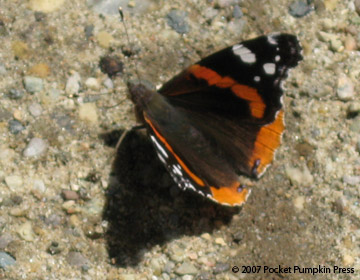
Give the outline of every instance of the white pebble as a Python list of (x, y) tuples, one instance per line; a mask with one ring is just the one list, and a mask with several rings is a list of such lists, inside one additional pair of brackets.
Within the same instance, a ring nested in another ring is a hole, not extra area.
[(96, 90), (99, 89), (99, 84), (97, 79), (92, 77), (88, 78), (85, 82), (86, 87), (90, 89)]
[(80, 74), (74, 71), (70, 77), (68, 79), (66, 83), (65, 92), (68, 94), (75, 94), (79, 92), (80, 88), (80, 83), (81, 79)]
[(105, 79), (103, 83), (105, 87), (107, 87), (109, 89), (113, 89), (114, 87), (113, 81), (109, 78)]
[(38, 103), (32, 103), (28, 108), (31, 115), (35, 117), (37, 117), (41, 115), (42, 113), (42, 108), (40, 104)]
[(8, 187), (13, 191), (18, 191), (22, 188), (23, 184), (23, 181), (21, 177), (16, 175), (5, 176), (5, 182)]
[(340, 100), (345, 101), (352, 100), (355, 95), (354, 86), (352, 82), (346, 75), (342, 74), (338, 79), (337, 86), (337, 96), (338, 96)]
[(86, 104), (82, 104), (79, 109), (79, 116), (81, 120), (87, 121), (93, 123), (97, 123), (98, 119), (98, 117), (96, 107), (94, 103), (84, 103)]
[(47, 142), (40, 138), (35, 138), (31, 139), (24, 151), (23, 154), (26, 157), (33, 157), (38, 156), (44, 153), (46, 150), (48, 146)]

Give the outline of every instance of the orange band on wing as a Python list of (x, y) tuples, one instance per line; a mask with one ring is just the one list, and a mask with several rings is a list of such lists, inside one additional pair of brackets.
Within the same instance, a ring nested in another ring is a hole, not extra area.
[(190, 170), (186, 165), (179, 157), (174, 151), (172, 148), (163, 136), (159, 133), (150, 120), (146, 117), (146, 116), (144, 112), (144, 118), (145, 120), (149, 125), (152, 129), (156, 136), (164, 145), (168, 151), (170, 151), (177, 161), (181, 166), (183, 169), (189, 176), (194, 182), (200, 186), (205, 186), (205, 183), (197, 176), (192, 172)]
[(240, 185), (240, 183), (239, 182), (235, 182), (230, 186), (223, 186), (219, 188), (211, 187), (210, 188), (211, 191), (213, 196), (213, 199), (220, 203), (225, 204), (227, 204), (231, 206), (241, 205), (242, 204), (246, 201), (248, 196), (250, 192), (249, 190), (244, 188), (239, 193), (238, 189)]
[(257, 136), (249, 163), (251, 167), (254, 165), (255, 161), (260, 160), (260, 163), (256, 170), (258, 174), (261, 174), (265, 169), (272, 161), (274, 157), (275, 150), (279, 147), (281, 140), (281, 136), (284, 129), (284, 121), (283, 123), (284, 113), (281, 109), (277, 114), (275, 120), (270, 124), (262, 127), (258, 133)]
[(256, 118), (263, 118), (266, 106), (261, 97), (258, 93), (256, 89), (248, 86), (239, 84), (232, 78), (227, 76), (223, 77), (214, 71), (209, 68), (196, 64), (189, 67), (189, 72), (197, 78), (206, 80), (209, 86), (213, 86), (214, 85), (220, 88), (231, 88), (231, 91), (237, 96), (249, 102), (249, 104), (252, 116)]

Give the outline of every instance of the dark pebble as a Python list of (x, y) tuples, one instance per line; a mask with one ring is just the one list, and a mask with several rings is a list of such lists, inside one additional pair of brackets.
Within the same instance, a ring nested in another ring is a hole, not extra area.
[(217, 262), (213, 271), (214, 274), (218, 274), (228, 271), (230, 271), (230, 265), (228, 263), (218, 262), (218, 264)]
[(243, 240), (244, 236), (243, 232), (239, 231), (233, 234), (233, 241), (237, 243), (241, 242)]
[(86, 26), (85, 26), (84, 30), (86, 38), (89, 39), (91, 36), (92, 38), (94, 34), (93, 33), (94, 29), (94, 25), (88, 25)]
[(61, 248), (59, 248), (59, 243), (55, 241), (53, 241), (49, 247), (48, 246), (47, 252), (52, 255), (55, 255), (61, 253), (62, 249), (61, 251)]
[(0, 269), (8, 270), (7, 269), (8, 267), (14, 265), (16, 262), (15, 258), (14, 258), (9, 254), (5, 252), (0, 252)]
[(307, 2), (303, 1), (299, 0), (301, 1), (296, 1), (289, 5), (289, 13), (294, 17), (300, 18), (306, 15), (312, 11), (312, 8)]
[(9, 98), (12, 99), (16, 99), (14, 100), (20, 99), (25, 95), (25, 91), (24, 90), (16, 89), (10, 89), (8, 93)]
[(64, 200), (78, 200), (79, 198), (79, 196), (77, 192), (70, 190), (62, 190), (61, 195), (62, 196)]
[(24, 130), (26, 128), (17, 120), (13, 119), (8, 122), (10, 132), (15, 135)]
[(181, 34), (185, 34), (189, 32), (190, 28), (189, 25), (186, 20), (187, 16), (187, 14), (185, 11), (177, 10), (172, 10), (166, 15), (168, 25), (177, 32)]
[(22, 196), (14, 194), (12, 195), (10, 196), (12, 197), (10, 197), (13, 203), (13, 205), (20, 205), (23, 201), (23, 200)]
[(101, 58), (99, 64), (101, 71), (111, 77), (118, 75), (123, 72), (123, 64), (118, 56), (105, 56)]

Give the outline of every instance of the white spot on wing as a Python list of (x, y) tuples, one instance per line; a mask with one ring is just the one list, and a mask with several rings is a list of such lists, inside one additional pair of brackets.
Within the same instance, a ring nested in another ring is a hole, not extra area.
[(255, 76), (254, 79), (255, 82), (259, 82), (261, 80), (260, 76)]
[(235, 55), (239, 56), (242, 61), (246, 63), (251, 63), (249, 64), (256, 62), (256, 58), (254, 53), (250, 50), (242, 45), (243, 44), (237, 44), (232, 47), (232, 51), (233, 51)]
[(272, 45), (277, 45), (278, 43), (276, 37), (274, 35), (271, 35), (267, 36), (267, 38), (268, 42)]
[(163, 164), (166, 164), (166, 161), (164, 157), (158, 152), (158, 154), (157, 152), (158, 157)]
[(167, 160), (168, 156), (168, 155), (164, 148), (159, 144), (155, 136), (151, 135), (150, 136), (150, 137), (153, 142), (154, 143), (155, 143), (157, 149)]
[(281, 57), (278, 55), (275, 56), (275, 60), (276, 62), (280, 61)]
[(275, 74), (276, 66), (274, 63), (265, 63), (263, 66), (264, 70), (266, 74), (271, 75)]

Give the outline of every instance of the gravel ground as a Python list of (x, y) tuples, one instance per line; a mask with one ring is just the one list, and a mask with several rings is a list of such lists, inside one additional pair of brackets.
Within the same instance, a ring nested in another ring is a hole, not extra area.
[[(20, 1), (0, 1), (0, 279), (230, 279), (360, 279), (359, 241), (360, 235), (360, 65), (360, 0), (273, 1), (269, 0), (251, 0), (97, 1), (40, 0)], [(136, 125), (132, 102), (127, 99), (126, 81), (136, 78), (136, 67), (140, 77), (157, 87), (189, 64), (215, 51), (243, 40), (272, 32), (296, 33), (303, 47), (304, 61), (292, 71), (285, 85), (286, 122), (287, 128), (275, 162), (262, 178), (254, 183), (253, 191), (248, 201), (241, 209), (222, 207), (192, 193), (179, 191), (156, 158), (150, 142), (142, 131), (133, 131), (126, 137), (118, 152), (113, 148), (122, 130)], [(110, 78), (100, 70), (100, 60), (105, 57), (117, 62), (120, 73)], [(116, 8), (119, 4), (123, 6), (131, 44), (127, 42), (123, 26), (119, 21)], [(323, 268), (314, 276), (310, 270), (294, 273), (294, 266), (301, 268)], [(266, 267), (291, 267), (291, 274), (284, 271), (264, 271)], [(255, 270), (249, 274), (242, 273), (242, 265)], [(340, 274), (333, 271), (335, 267), (345, 268)], [(235, 265), (241, 269), (237, 274), (232, 271)]]

